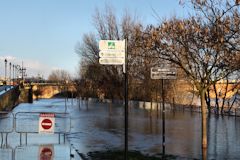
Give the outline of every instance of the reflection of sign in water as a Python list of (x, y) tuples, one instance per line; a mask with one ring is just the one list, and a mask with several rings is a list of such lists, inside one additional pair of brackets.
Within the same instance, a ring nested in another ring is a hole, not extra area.
[(50, 113), (41, 113), (39, 119), (39, 133), (54, 133), (55, 119), (55, 118), (54, 114)]
[[(1, 149), (0, 150), (0, 160), (13, 160), (11, 159), (18, 160), (70, 160), (70, 146), (65, 144), (44, 144), (40, 145), (29, 145), (25, 146), (25, 145), (15, 147), (14, 154), (13, 151), (11, 150), (9, 150), (9, 154), (10, 154), (6, 159), (2, 158)], [(15, 158), (10, 157), (13, 153)]]
[(40, 146), (39, 151), (39, 160), (53, 160), (54, 150), (52, 145), (48, 145), (46, 146)]

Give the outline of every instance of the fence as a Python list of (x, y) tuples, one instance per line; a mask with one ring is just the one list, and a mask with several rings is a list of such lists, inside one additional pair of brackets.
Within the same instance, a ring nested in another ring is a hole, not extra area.
[[(0, 112), (0, 124), (1, 144), (1, 148), (3, 148), (4, 144), (4, 134), (6, 135), (5, 137), (6, 147), (7, 145), (7, 140), (8, 134), (14, 132), (14, 131), (20, 134), (20, 145), (22, 145), (22, 135), (25, 134), (25, 142), (27, 145), (27, 139), (29, 133), (39, 133), (39, 119), (41, 112), (18, 112), (14, 114), (13, 113), (5, 112)], [(64, 142), (65, 144), (65, 139), (66, 133), (70, 132), (71, 126), (71, 121), (70, 117), (68, 113), (52, 113), (44, 112), (44, 114), (54, 114), (54, 121), (55, 119), (54, 125), (54, 129), (53, 133), (58, 135), (58, 142), (60, 145), (61, 138), (61, 134), (63, 134), (64, 138)]]
[(0, 126), (1, 140), (1, 148), (2, 148), (4, 144), (3, 145), (4, 141), (4, 133), (5, 135), (5, 142), (7, 146), (7, 141), (8, 133), (10, 133), (14, 131), (14, 115), (12, 113), (6, 112), (0, 112), (0, 124), (1, 128)]

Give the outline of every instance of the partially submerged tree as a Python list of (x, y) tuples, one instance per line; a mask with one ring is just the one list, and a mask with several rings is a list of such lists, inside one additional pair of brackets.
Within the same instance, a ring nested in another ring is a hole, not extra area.
[(208, 88), (220, 80), (225, 78), (232, 73), (240, 69), (240, 64), (236, 60), (240, 53), (240, 22), (239, 5), (232, 0), (192, 0), (191, 3), (197, 14), (187, 19), (180, 19), (174, 18), (164, 21), (159, 27), (149, 26), (143, 34), (141, 39), (139, 41), (149, 53), (151, 56), (171, 62), (181, 68), (195, 86), (199, 93), (201, 101), (202, 119), (202, 148), (207, 149), (207, 108), (205, 100), (205, 94)]

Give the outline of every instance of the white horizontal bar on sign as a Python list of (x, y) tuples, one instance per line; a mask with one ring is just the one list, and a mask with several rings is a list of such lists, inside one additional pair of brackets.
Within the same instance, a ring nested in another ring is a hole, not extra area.
[(152, 67), (151, 70), (153, 72), (176, 72), (176, 68), (164, 68), (156, 67)]
[(100, 58), (99, 61), (100, 64), (107, 65), (123, 65), (125, 60), (124, 58)]
[(155, 73), (151, 73), (151, 79), (176, 79), (176, 74), (163, 74)]
[(106, 57), (104, 58), (110, 57), (115, 58), (120, 57), (121, 58), (125, 58), (125, 52), (123, 51), (116, 51), (118, 52), (109, 51), (111, 52), (107, 51), (100, 51), (99, 54), (100, 57)]
[(151, 72), (151, 74), (157, 74), (168, 75), (168, 74), (172, 75), (176, 75), (176, 72), (172, 71), (166, 71), (162, 72), (164, 71), (160, 71), (158, 72)]

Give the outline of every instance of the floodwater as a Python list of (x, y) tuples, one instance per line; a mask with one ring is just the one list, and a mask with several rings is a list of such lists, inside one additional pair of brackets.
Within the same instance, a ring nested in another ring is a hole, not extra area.
[[(0, 121), (0, 132), (9, 131), (6, 144), (6, 134), (3, 133), (0, 154), (6, 160), (15, 158), (15, 160), (22, 159), (39, 159), (40, 154), (44, 147), (52, 149), (52, 153), (55, 159), (69, 160), (76, 159), (81, 159), (75, 151), (82, 154), (94, 151), (98, 151), (110, 149), (124, 149), (124, 114), (123, 105), (120, 104), (111, 106), (106, 103), (88, 102), (80, 102), (80, 108), (77, 101), (68, 100), (67, 105), (67, 114), (62, 116), (66, 121), (56, 119), (56, 127), (58, 132), (70, 131), (66, 136), (65, 142), (63, 134), (50, 134), (46, 135), (38, 134), (38, 129), (36, 126), (39, 119), (35, 114), (39, 112), (54, 112), (61, 117), (60, 115), (65, 112), (65, 99), (53, 99), (49, 100), (42, 100), (29, 104), (22, 104), (16, 107), (11, 115), (2, 114)], [(201, 159), (201, 114), (196, 112), (173, 111), (167, 108), (166, 115), (166, 154), (176, 155), (180, 159)], [(162, 152), (162, 125), (161, 110), (150, 112), (150, 110), (134, 107), (130, 107), (129, 112), (129, 150), (137, 150), (147, 154), (156, 154)], [(209, 142), (208, 147), (208, 159), (239, 159), (240, 155), (240, 118), (236, 117), (219, 117), (211, 116), (208, 120), (209, 124), (208, 137)], [(35, 112), (33, 115), (27, 112)], [(27, 134), (23, 132), (32, 132)], [(68, 120), (70, 115), (71, 121)], [(15, 128), (12, 133), (12, 128)], [(15, 124), (13, 117), (15, 117)]]

